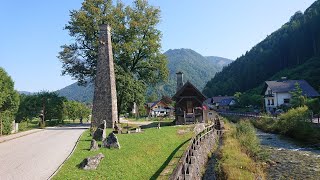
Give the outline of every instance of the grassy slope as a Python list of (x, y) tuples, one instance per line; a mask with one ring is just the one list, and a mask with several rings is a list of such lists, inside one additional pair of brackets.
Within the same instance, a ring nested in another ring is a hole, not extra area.
[[(160, 173), (170, 160), (176, 156), (181, 156), (182, 151), (178, 151), (175, 155), (176, 149), (192, 136), (191, 132), (183, 134), (178, 134), (178, 130), (186, 127), (163, 127), (159, 130), (154, 128), (146, 129), (144, 133), (136, 134), (123, 134), (117, 135), (121, 146), (121, 150), (101, 148), (95, 152), (90, 152), (89, 150), (91, 137), (89, 135), (89, 131), (87, 131), (83, 134), (79, 143), (74, 153), (53, 179), (150, 179), (150, 178), (154, 179), (159, 176)], [(84, 158), (98, 154), (101, 152), (105, 155), (105, 157), (100, 164), (97, 170), (87, 171), (78, 169), (77, 166)]]
[(256, 177), (261, 177), (263, 180), (265, 176), (262, 167), (251, 158), (246, 152), (247, 150), (241, 145), (239, 141), (235, 136), (236, 130), (235, 126), (229, 123), (225, 123), (225, 127), (227, 131), (225, 133), (223, 141), (223, 145), (221, 148), (219, 156), (219, 168), (224, 179), (256, 179)]

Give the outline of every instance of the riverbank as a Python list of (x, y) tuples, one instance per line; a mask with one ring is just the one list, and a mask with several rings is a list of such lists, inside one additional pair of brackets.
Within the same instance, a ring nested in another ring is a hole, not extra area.
[(285, 138), (275, 134), (267, 133), (257, 130), (257, 135), (259, 138), (261, 143), (261, 147), (269, 154), (269, 158), (268, 162), (269, 166), (266, 170), (267, 174), (267, 179), (318, 179), (320, 176), (320, 150), (298, 144), (293, 141), (293, 139)]
[(238, 124), (232, 124), (228, 122), (225, 123), (225, 133), (223, 139), (223, 144), (217, 154), (217, 158), (218, 162), (215, 168), (218, 175), (217, 179), (265, 179), (265, 176), (262, 164), (258, 159), (258, 154), (261, 152), (259, 147), (259, 143), (255, 134), (253, 126), (248, 122), (241, 122)]
[(276, 119), (265, 117), (257, 119), (252, 120), (253, 125), (258, 128), (266, 132), (276, 133), (277, 134), (281, 134), (285, 136), (290, 137), (298, 141), (302, 142), (306, 144), (315, 145), (320, 145), (320, 128), (310, 123), (310, 113), (307, 107), (306, 106), (300, 107), (294, 109), (290, 109), (287, 113), (282, 114), (278, 119)]

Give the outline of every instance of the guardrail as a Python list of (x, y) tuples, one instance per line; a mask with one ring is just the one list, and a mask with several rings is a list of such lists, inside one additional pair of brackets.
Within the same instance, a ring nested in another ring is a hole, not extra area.
[(208, 155), (215, 146), (218, 139), (216, 138), (220, 138), (223, 133), (223, 130), (217, 130), (217, 122), (219, 121), (219, 125), (218, 129), (222, 129), (224, 123), (218, 119), (218, 121), (216, 119), (215, 123), (205, 128), (205, 129), (190, 140), (190, 144), (180, 159), (176, 167), (173, 172), (169, 178), (170, 180), (174, 180), (197, 179), (201, 179), (201, 171), (205, 166), (208, 160)]

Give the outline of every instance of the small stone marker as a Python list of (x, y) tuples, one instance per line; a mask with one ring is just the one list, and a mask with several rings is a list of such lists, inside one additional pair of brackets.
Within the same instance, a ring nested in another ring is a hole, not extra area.
[(100, 153), (95, 156), (90, 157), (86, 158), (81, 162), (79, 166), (80, 166), (81, 169), (88, 170), (92, 170), (97, 169), (98, 166), (100, 162), (105, 156), (101, 153)]
[(113, 148), (120, 149), (120, 145), (116, 135), (113, 132), (109, 134), (107, 138), (103, 141), (103, 147), (110, 148), (108, 149)]
[(91, 142), (90, 151), (95, 151), (99, 149), (99, 148), (98, 144), (96, 140), (92, 139)]
[(118, 125), (116, 121), (114, 123), (114, 133), (121, 134), (122, 132), (122, 128), (119, 126)]
[(106, 122), (107, 121), (103, 120), (103, 123), (99, 125), (99, 126), (96, 131), (95, 131), (93, 135), (93, 139), (97, 141), (101, 141), (105, 139), (106, 137)]

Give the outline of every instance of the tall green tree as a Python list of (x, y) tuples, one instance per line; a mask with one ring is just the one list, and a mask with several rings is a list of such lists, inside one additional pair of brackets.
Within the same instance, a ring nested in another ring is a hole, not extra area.
[(109, 23), (112, 28), (112, 42), (115, 67), (118, 104), (118, 111), (126, 110), (132, 102), (143, 103), (146, 86), (167, 79), (168, 74), (166, 57), (160, 51), (161, 32), (156, 28), (160, 19), (160, 10), (150, 5), (144, 0), (135, 0), (132, 6), (127, 6), (119, 1), (114, 5), (111, 0), (85, 0), (79, 10), (72, 10), (70, 13), (70, 20), (65, 28), (75, 40), (72, 44), (62, 46), (62, 50), (59, 54), (59, 58), (63, 64), (62, 75), (69, 75), (78, 80), (78, 83), (84, 85), (88, 81), (94, 81), (96, 73), (96, 69), (98, 52), (98, 26), (104, 22)]
[(0, 119), (2, 126), (0, 130), (2, 135), (3, 134), (9, 134), (11, 131), (11, 124), (14, 119), (16, 113), (19, 106), (19, 94), (14, 89), (14, 83), (11, 78), (6, 72), (3, 68), (0, 67)]
[(40, 93), (28, 96), (22, 95), (21, 98), (21, 102), (17, 115), (17, 120), (20, 121), (34, 118), (39, 116), (42, 109), (43, 110), (44, 108), (44, 116), (45, 120), (57, 119), (62, 120), (63, 118), (63, 103), (67, 100), (63, 97), (59, 97), (56, 93), (52, 92), (42, 92)]
[(70, 119), (74, 121), (74, 120), (82, 118), (86, 118), (90, 115), (91, 111), (87, 106), (82, 103), (75, 101), (65, 101), (64, 104), (64, 117)]
[(295, 85), (295, 90), (291, 92), (290, 93), (292, 97), (291, 96), (291, 101), (290, 103), (293, 108), (301, 107), (305, 105), (306, 105), (307, 100), (306, 96), (303, 95), (303, 92), (299, 84), (297, 82)]

